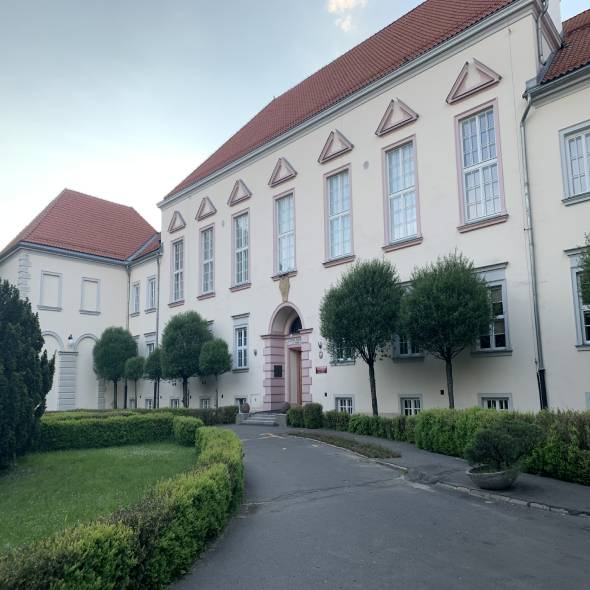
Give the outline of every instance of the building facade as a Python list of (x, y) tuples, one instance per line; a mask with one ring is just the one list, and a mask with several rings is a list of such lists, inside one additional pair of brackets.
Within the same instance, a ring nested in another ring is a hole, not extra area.
[[(488, 284), (496, 318), (489, 330), (457, 359), (455, 369), (455, 405), (535, 411), (542, 407), (590, 409), (590, 309), (580, 300), (577, 285), (580, 252), (590, 221), (590, 10), (562, 24), (558, 0), (491, 0), (455, 3), (429, 0), (276, 99), (208, 159), (158, 204), (162, 215), (161, 243), (142, 244), (135, 255), (91, 272), (85, 260), (69, 258), (63, 274), (79, 277), (82, 298), (93, 289), (83, 277), (97, 281), (114, 299), (91, 328), (81, 310), (67, 317), (45, 309), (43, 286), (35, 285), (21, 292), (33, 301), (38, 291), (42, 327), (63, 358), (64, 384), (72, 370), (65, 360), (78, 353), (76, 407), (105, 407), (104, 384), (94, 384), (81, 348), (91, 350), (93, 338), (76, 336), (70, 346), (63, 339), (70, 321), (76, 334), (98, 334), (108, 325), (127, 325), (145, 355), (158, 343), (162, 328), (175, 313), (194, 309), (210, 322), (212, 332), (230, 343), (234, 370), (220, 378), (220, 405), (248, 401), (254, 409), (273, 410), (285, 403), (320, 402), (326, 408), (368, 413), (371, 409), (367, 366), (346, 349), (331, 358), (319, 330), (319, 306), (324, 293), (356, 261), (380, 257), (393, 263), (405, 283), (414, 269), (458, 249), (471, 259)], [(448, 407), (444, 364), (414, 348), (402, 335), (393, 334), (388, 355), (375, 366), (381, 414), (415, 413), (424, 408)], [(28, 256), (31, 281), (45, 281), (46, 260), (18, 240), (2, 255), (0, 274), (21, 285), (22, 257)], [(214, 398), (212, 383), (196, 378), (190, 382), (191, 406), (208, 407)], [(160, 405), (177, 405), (181, 397), (181, 383), (163, 383)], [(134, 404), (147, 407), (151, 384), (140, 383)]]

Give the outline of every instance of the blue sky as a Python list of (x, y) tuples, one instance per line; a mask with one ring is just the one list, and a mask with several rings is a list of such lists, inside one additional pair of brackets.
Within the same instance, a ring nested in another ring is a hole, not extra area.
[[(255, 0), (219, 0), (215, 3), (202, 0), (103, 0), (99, 3), (75, 0), (0, 0), (0, 248), (65, 186), (133, 206), (159, 230), (159, 213), (154, 204), (272, 98), (420, 3), (416, 0)], [(562, 0), (564, 19), (590, 7), (590, 0)]]

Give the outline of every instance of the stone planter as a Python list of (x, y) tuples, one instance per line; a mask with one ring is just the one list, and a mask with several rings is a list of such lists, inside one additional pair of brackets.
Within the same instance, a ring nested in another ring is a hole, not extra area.
[(503, 471), (491, 472), (487, 466), (480, 466), (468, 470), (467, 473), (474, 484), (478, 486), (479, 488), (489, 490), (504, 490), (513, 486), (519, 474), (519, 470), (516, 468), (509, 469)]

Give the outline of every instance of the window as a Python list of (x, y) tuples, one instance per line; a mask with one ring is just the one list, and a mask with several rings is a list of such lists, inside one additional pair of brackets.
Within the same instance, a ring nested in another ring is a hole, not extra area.
[(240, 409), (241, 407), (241, 406), (247, 403), (247, 398), (245, 397), (237, 397), (239, 398), (235, 398), (235, 405), (237, 405)]
[(397, 336), (394, 341), (394, 357), (420, 357), (424, 356), (422, 350), (416, 345), (405, 335)]
[(292, 193), (283, 197), (276, 199), (276, 217), (275, 222), (277, 243), (276, 244), (276, 270), (279, 274), (288, 272), (295, 269), (295, 230), (294, 207), (294, 198)]
[(347, 169), (327, 178), (328, 204), (327, 202), (328, 214), (328, 254), (330, 259), (334, 259), (346, 256), (352, 254), (351, 221), (351, 202), (350, 193), (349, 170)]
[(184, 297), (184, 242), (180, 240), (173, 243), (172, 254), (172, 303), (183, 301)]
[(472, 222), (499, 214), (502, 210), (502, 198), (500, 193), (499, 170), (494, 108), (492, 107), (460, 121), (460, 129), (462, 160), (463, 205), (465, 222)]
[(420, 397), (413, 396), (415, 397), (400, 397), (401, 411), (402, 415), (407, 416), (411, 416), (419, 414), (422, 408), (422, 401)]
[(170, 398), (170, 406), (172, 409), (176, 409), (180, 408), (180, 399), (178, 398)]
[(210, 398), (200, 398), (200, 408), (203, 409), (209, 409), (210, 407)]
[(155, 349), (155, 342), (147, 342), (146, 345), (147, 356), (150, 356), (148, 355), (152, 354)]
[(235, 352), (234, 356), (235, 360), (235, 369), (244, 369), (248, 368), (248, 330), (247, 326), (235, 327)]
[(248, 212), (234, 217), (234, 277), (234, 283), (236, 286), (248, 283), (249, 279), (249, 219)]
[(146, 398), (144, 401), (144, 405), (145, 409), (149, 410), (153, 409), (153, 400), (150, 398)]
[(137, 402), (136, 398), (130, 398), (128, 404), (129, 402), (129, 408), (132, 409), (136, 409), (137, 407)]
[(494, 317), (488, 333), (480, 336), (478, 348), (481, 350), (505, 350), (507, 347), (504, 284), (495, 284), (489, 286), (489, 293)]
[(414, 142), (412, 141), (386, 152), (388, 186), (388, 241), (391, 243), (417, 236), (418, 232), (417, 217), (415, 156)]
[(140, 310), (140, 284), (141, 283), (137, 282), (132, 285), (131, 290), (131, 314), (138, 314)]
[(349, 414), (353, 414), (353, 401), (352, 397), (335, 397), (335, 407), (336, 411), (340, 412), (344, 412)]
[(157, 298), (157, 286), (155, 277), (150, 277), (147, 279), (146, 298), (146, 310), (152, 310), (156, 308)]
[(99, 282), (97, 279), (83, 278), (81, 286), (81, 306), (80, 311), (84, 313), (93, 314), (97, 314), (99, 311)]
[(585, 193), (590, 192), (590, 129), (586, 128), (580, 132), (573, 133), (564, 136), (564, 143), (563, 148), (565, 152), (565, 166), (567, 181), (567, 190), (566, 197), (574, 197)]
[(214, 238), (213, 227), (209, 227), (201, 231), (201, 294), (208, 294), (214, 292)]
[(40, 302), (39, 307), (46, 310), (53, 310), (57, 311), (61, 310), (62, 286), (62, 275), (58, 273), (43, 271), (41, 275)]
[(582, 297), (581, 282), (581, 272), (577, 270), (576, 275), (577, 297), (577, 304), (581, 330), (581, 343), (585, 345), (590, 345), (590, 302), (584, 302)]
[(352, 347), (342, 346), (337, 346), (334, 348), (332, 362), (335, 364), (342, 364), (353, 363), (355, 360), (355, 356)]
[(487, 409), (502, 410), (506, 410), (506, 411), (510, 409), (510, 397), (490, 396), (481, 396), (481, 404), (483, 408)]

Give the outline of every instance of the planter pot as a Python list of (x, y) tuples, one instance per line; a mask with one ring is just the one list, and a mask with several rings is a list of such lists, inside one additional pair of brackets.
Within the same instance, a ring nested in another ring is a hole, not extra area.
[(519, 470), (515, 468), (502, 471), (492, 472), (485, 466), (480, 467), (475, 467), (467, 471), (467, 473), (474, 484), (478, 486), (479, 488), (489, 490), (504, 490), (513, 486), (519, 474)]

